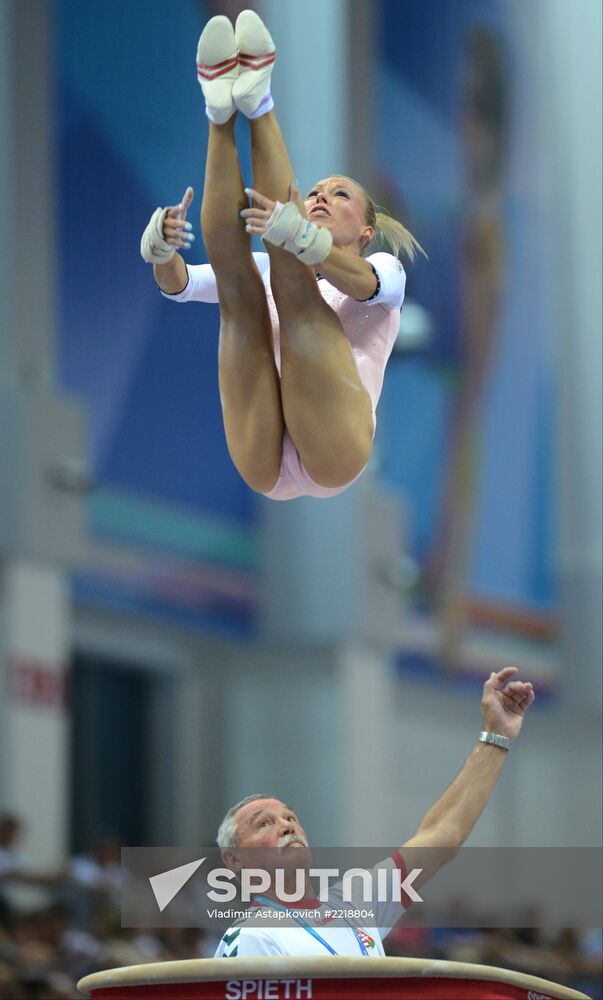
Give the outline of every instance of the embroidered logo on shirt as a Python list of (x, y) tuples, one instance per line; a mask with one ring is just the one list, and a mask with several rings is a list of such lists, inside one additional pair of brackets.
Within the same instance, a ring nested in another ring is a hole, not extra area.
[(363, 930), (358, 928), (355, 928), (358, 936), (367, 949), (375, 949), (375, 943), (374, 939)]

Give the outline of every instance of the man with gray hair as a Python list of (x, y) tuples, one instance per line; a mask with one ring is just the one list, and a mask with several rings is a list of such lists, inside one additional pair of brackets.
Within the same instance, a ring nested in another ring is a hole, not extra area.
[(281, 800), (262, 794), (250, 795), (231, 808), (220, 825), (217, 838), (224, 863), (240, 877), (250, 868), (263, 870), (265, 880), (261, 891), (254, 895), (246, 915), (232, 925), (222, 937), (215, 957), (275, 955), (307, 955), (384, 956), (383, 940), (401, 916), (414, 894), (444, 863), (453, 857), (472, 831), (492, 793), (513, 740), (519, 735), (525, 713), (534, 700), (533, 684), (517, 680), (517, 668), (509, 667), (491, 675), (484, 685), (481, 705), (483, 728), (475, 746), (454, 781), (421, 821), (416, 834), (372, 870), (372, 885), (398, 884), (398, 891), (383, 901), (381, 891), (370, 898), (370, 925), (358, 927), (354, 909), (346, 911), (343, 903), (348, 901), (340, 882), (318, 899), (310, 878), (311, 856), (308, 838), (294, 810)]

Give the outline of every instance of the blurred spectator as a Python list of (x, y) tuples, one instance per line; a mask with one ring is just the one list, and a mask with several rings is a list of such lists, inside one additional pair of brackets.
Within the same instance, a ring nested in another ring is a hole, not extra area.
[(24, 883), (30, 885), (42, 887), (52, 887), (63, 882), (66, 876), (66, 869), (61, 867), (53, 871), (43, 871), (35, 870), (29, 867), (18, 850), (18, 845), (25, 830), (25, 825), (20, 817), (10, 813), (0, 814), (0, 895), (9, 883)]
[(68, 864), (69, 887), (65, 898), (71, 910), (73, 918), (79, 927), (96, 927), (107, 922), (111, 923), (112, 914), (119, 909), (119, 893), (121, 885), (121, 840), (114, 834), (95, 837), (87, 852), (73, 857)]
[(17, 846), (22, 830), (22, 824), (18, 817), (11, 813), (2, 813), (0, 816), (0, 877), (17, 870), (21, 866), (21, 861), (17, 850)]
[(112, 893), (119, 891), (121, 884), (121, 840), (115, 835), (105, 835), (96, 839), (92, 844), (88, 853), (74, 856), (69, 864), (69, 873), (72, 879), (84, 887)]
[(472, 913), (462, 900), (455, 900), (446, 914), (450, 925), (431, 928), (412, 926), (411, 909), (400, 927), (395, 928), (385, 941), (386, 954), (399, 957), (428, 958), (496, 966), (551, 980), (581, 991), (597, 1000), (603, 997), (603, 931), (599, 929), (578, 930), (573, 928), (557, 929), (545, 926), (546, 922), (538, 907), (531, 907), (523, 913), (527, 926), (516, 928), (479, 927), (481, 922), (486, 920), (486, 914)]

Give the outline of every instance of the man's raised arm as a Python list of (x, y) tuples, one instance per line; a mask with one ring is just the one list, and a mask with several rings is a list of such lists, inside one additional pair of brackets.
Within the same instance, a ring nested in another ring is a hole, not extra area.
[(472, 831), (490, 797), (503, 766), (506, 754), (520, 731), (525, 713), (535, 699), (532, 683), (516, 680), (517, 668), (509, 667), (491, 675), (484, 685), (481, 704), (483, 732), (456, 778), (423, 819), (415, 835), (399, 848), (408, 870), (421, 867), (422, 872), (413, 882), (413, 886), (418, 887), (423, 884), (445, 863), (453, 857)]

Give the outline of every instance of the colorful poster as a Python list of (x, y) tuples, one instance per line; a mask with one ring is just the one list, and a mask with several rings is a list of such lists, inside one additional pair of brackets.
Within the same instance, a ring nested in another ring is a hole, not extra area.
[[(58, 366), (62, 386), (86, 401), (95, 489), (89, 502), (89, 532), (101, 555), (74, 577), (75, 597), (86, 605), (147, 616), (161, 622), (246, 634), (254, 625), (257, 570), (254, 498), (232, 465), (224, 440), (217, 380), (218, 309), (209, 305), (178, 306), (163, 299), (139, 251), (140, 235), (157, 205), (176, 203), (189, 183), (196, 189), (193, 210), (197, 231), (207, 133), (203, 106), (194, 71), (196, 40), (205, 16), (202, 3), (180, 0), (176, 16), (167, 15), (164, 6), (137, 0), (125, 4), (60, 0), (56, 3), (57, 217), (59, 275)], [(204, 262), (201, 238), (188, 256), (191, 263)], [(153, 53), (162, 53), (162, 68), (153, 65)]]
[(429, 256), (408, 267), (407, 299), (421, 306), (422, 336), (404, 353), (404, 321), (398, 356), (390, 363), (380, 413), (381, 474), (407, 509), (410, 537), (409, 606), (405, 618), (402, 663), (422, 670), (480, 672), (514, 662), (553, 683), (556, 672), (554, 552), (554, 432), (555, 408), (552, 270), (543, 177), (535, 56), (524, 40), (518, 6), (505, 0), (408, 0), (403, 4), (381, 0), (376, 13), (379, 35), (374, 182), (378, 196), (413, 229)]

